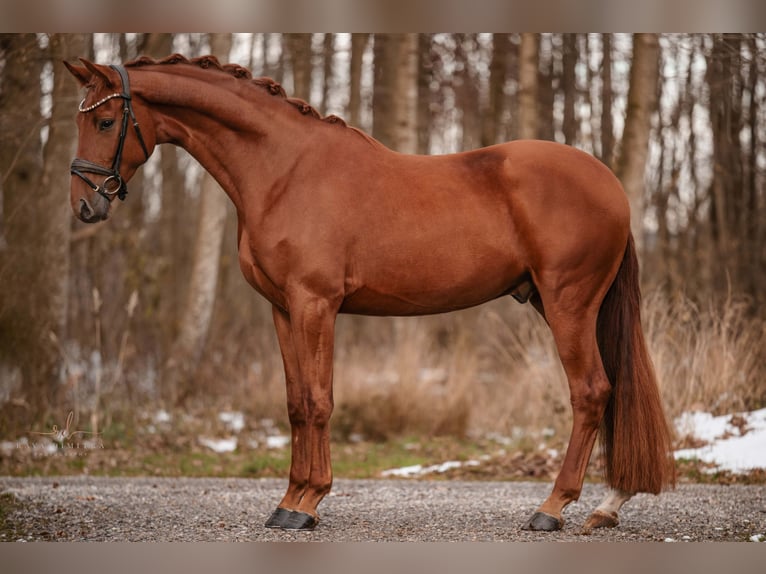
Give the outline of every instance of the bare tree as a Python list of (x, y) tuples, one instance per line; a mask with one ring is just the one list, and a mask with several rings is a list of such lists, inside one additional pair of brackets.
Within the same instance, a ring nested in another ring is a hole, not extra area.
[(611, 34), (601, 34), (602, 42), (601, 53), (602, 51), (601, 72), (601, 123), (600, 128), (601, 144), (600, 159), (608, 166), (612, 165), (612, 159), (614, 148), (613, 115), (612, 74), (612, 55)]
[(657, 107), (657, 93), (659, 73), (659, 42), (657, 34), (633, 34), (633, 50), (625, 125), (619, 154), (615, 167), (615, 173), (621, 181), (630, 201), (631, 211), (631, 226), (635, 239), (637, 251), (641, 252), (644, 244), (643, 229), (645, 184), (644, 179), (646, 169), (651, 126), (651, 115)]
[(416, 34), (375, 34), (375, 64), (374, 111), (373, 134), (385, 144), (399, 151), (407, 153), (417, 153), (417, 109), (418, 39)]
[(498, 142), (501, 125), (505, 109), (505, 88), (510, 47), (510, 34), (497, 33), (493, 35), (492, 54), (490, 67), (489, 91), (487, 108), (482, 119), (482, 136), (481, 143), (485, 146), (494, 144)]
[(308, 33), (293, 33), (284, 35), (284, 44), (289, 56), (293, 77), (293, 85), (292, 96), (309, 101), (311, 94), (312, 56), (312, 34)]
[(562, 131), (563, 131), (565, 144), (574, 145), (576, 140), (578, 131), (576, 122), (575, 105), (577, 94), (577, 89), (575, 71), (578, 58), (577, 34), (563, 33), (562, 58), (562, 87), (564, 94), (564, 110)]
[[(60, 60), (79, 54), (86, 40), (85, 35), (55, 35), (49, 38), (47, 50), (41, 49), (38, 37), (33, 34), (11, 34), (0, 37), (0, 52), (3, 59), (0, 128), (4, 134), (0, 141), (0, 180), (2, 184), (3, 226), (5, 246), (0, 253), (0, 275), (2, 282), (0, 304), (0, 360), (5, 368), (17, 369), (21, 376), (21, 395), (29, 417), (41, 417), (56, 404), (61, 360), (57, 343), (62, 339), (66, 322), (69, 239), (71, 216), (66, 196), (68, 185), (68, 163), (74, 153), (75, 129), (71, 117), (76, 107), (77, 87), (63, 70)], [(56, 64), (45, 74), (53, 78), (51, 118), (48, 122), (47, 142), (43, 150), (40, 132), (44, 122), (40, 112), (41, 76), (47, 54)]]
[(536, 34), (530, 33), (524, 33), (521, 37), (521, 43), (519, 55), (519, 138), (524, 139), (533, 139), (538, 137), (538, 112), (537, 108), (538, 100), (538, 38)]
[(335, 56), (335, 34), (325, 32), (323, 42), (323, 47), (322, 60), (323, 62), (321, 112), (323, 116), (328, 113), (330, 93), (332, 84), (333, 72), (333, 64)]
[(419, 39), (417, 104), (417, 137), (418, 141), (417, 152), (421, 154), (427, 154), (430, 148), (431, 134), (431, 106), (433, 98), (431, 86), (433, 75), (432, 48), (433, 34), (419, 34)]
[(49, 40), (51, 61), (53, 65), (53, 84), (51, 96), (52, 107), (47, 141), (43, 158), (44, 162), (41, 185), (40, 209), (37, 215), (41, 220), (40, 225), (47, 231), (41, 239), (41, 248), (47, 261), (45, 268), (40, 270), (39, 280), (45, 283), (44, 289), (48, 295), (49, 314), (56, 334), (61, 337), (65, 329), (68, 299), (67, 282), (61, 280), (68, 275), (69, 259), (69, 241), (71, 230), (71, 213), (69, 203), (62, 200), (60, 190), (69, 188), (69, 163), (75, 154), (77, 135), (76, 125), (72, 120), (72, 115), (77, 108), (79, 93), (78, 87), (64, 68), (62, 62), (87, 53), (91, 39), (89, 34), (53, 34)]
[(471, 61), (471, 54), (475, 53), (478, 47), (477, 34), (455, 34), (455, 61), (457, 65), (454, 89), (457, 107), (461, 110), (462, 128), (462, 137), (461, 150), (469, 150), (479, 147), (481, 141), (482, 129), (481, 114), (476, 112), (480, 99), (480, 82), (476, 71)]
[(360, 126), (361, 122), (361, 108), (362, 74), (363, 56), (369, 42), (369, 34), (352, 33), (351, 38), (351, 48), (349, 82), (349, 115), (348, 120), (351, 125), (356, 126)]

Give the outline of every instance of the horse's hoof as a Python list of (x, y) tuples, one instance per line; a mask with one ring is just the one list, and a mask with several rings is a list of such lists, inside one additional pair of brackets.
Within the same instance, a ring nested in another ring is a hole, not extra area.
[(309, 531), (315, 528), (319, 521), (318, 517), (312, 515), (307, 513), (296, 511), (292, 511), (286, 521), (282, 525), (283, 530)]
[(293, 512), (289, 510), (284, 508), (278, 507), (271, 515), (264, 525), (267, 528), (273, 528), (275, 529), (284, 527)]
[(538, 531), (553, 531), (560, 530), (564, 523), (563, 519), (557, 518), (544, 512), (537, 511), (523, 527), (523, 530)]
[(599, 510), (595, 510), (587, 520), (583, 528), (584, 533), (588, 533), (595, 528), (607, 528), (616, 527), (619, 523), (618, 515), (614, 512), (606, 512)]

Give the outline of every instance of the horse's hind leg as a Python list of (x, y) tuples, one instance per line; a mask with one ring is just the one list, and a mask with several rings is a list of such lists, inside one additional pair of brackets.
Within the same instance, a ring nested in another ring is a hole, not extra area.
[(605, 288), (574, 283), (567, 288), (547, 291), (541, 285), (541, 295), (546, 318), (551, 328), (564, 369), (568, 378), (573, 415), (573, 427), (564, 461), (551, 494), (523, 528), (530, 530), (559, 530), (563, 524), (562, 511), (570, 503), (579, 498), (586, 470), (592, 450), (611, 392), (611, 388), (602, 364), (596, 337), (596, 326), (599, 307)]
[(600, 505), (596, 508), (586, 522), (583, 529), (585, 533), (589, 533), (593, 528), (612, 527), (619, 525), (618, 513), (623, 504), (629, 500), (633, 495), (630, 493), (617, 489), (610, 489), (607, 495)]

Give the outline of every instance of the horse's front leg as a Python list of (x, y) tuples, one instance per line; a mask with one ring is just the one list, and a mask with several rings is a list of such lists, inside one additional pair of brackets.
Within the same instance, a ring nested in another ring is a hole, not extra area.
[(273, 313), (284, 364), (287, 389), (288, 412), (292, 434), (291, 469), (288, 489), (277, 509), (266, 522), (267, 527), (290, 529), (313, 529), (318, 522), (317, 505), (330, 490), (332, 481), (329, 439), (329, 421), (333, 406), (332, 387), (332, 371), (335, 321), (338, 307), (325, 299), (303, 294), (290, 299), (290, 314), (275, 308)]

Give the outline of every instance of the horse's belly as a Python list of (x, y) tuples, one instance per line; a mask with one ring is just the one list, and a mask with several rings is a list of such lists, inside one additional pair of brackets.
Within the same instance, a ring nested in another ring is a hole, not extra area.
[(366, 278), (348, 281), (349, 289), (340, 310), (345, 313), (369, 315), (390, 315), (403, 316), (441, 313), (475, 306), (508, 293), (525, 279), (525, 270), (521, 264), (504, 258), (484, 261), (478, 259), (462, 265), (458, 257), (448, 263), (437, 258), (424, 258), (420, 263), (414, 263), (409, 267), (381, 267)]

